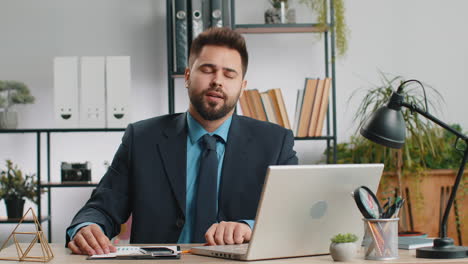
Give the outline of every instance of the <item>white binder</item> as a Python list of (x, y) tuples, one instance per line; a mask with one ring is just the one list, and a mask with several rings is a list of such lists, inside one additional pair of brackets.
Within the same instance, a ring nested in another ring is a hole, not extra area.
[(80, 100), (80, 119), (79, 123), (81, 128), (105, 128), (105, 62), (104, 57), (81, 57), (81, 79)]
[(130, 121), (130, 111), (131, 89), (131, 77), (130, 56), (113, 56), (106, 58), (106, 88), (107, 100), (106, 104), (107, 126), (109, 128), (125, 128)]
[(54, 100), (54, 119), (58, 128), (77, 128), (79, 123), (79, 102), (78, 79), (78, 57), (56, 57), (54, 60), (54, 74), (53, 78)]

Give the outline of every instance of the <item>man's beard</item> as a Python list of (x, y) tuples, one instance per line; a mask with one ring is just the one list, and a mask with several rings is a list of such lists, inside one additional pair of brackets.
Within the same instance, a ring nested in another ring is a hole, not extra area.
[[(195, 94), (189, 91), (190, 102), (203, 119), (211, 121), (220, 119), (224, 117), (232, 110), (233, 110), (236, 105), (240, 92), (232, 102), (230, 102), (229, 97), (220, 89), (215, 88), (211, 88), (199, 94)], [(216, 107), (218, 105), (222, 103), (218, 103), (210, 102), (208, 104), (205, 100), (206, 93), (213, 91), (215, 91), (222, 94), (224, 102), (218, 110)]]

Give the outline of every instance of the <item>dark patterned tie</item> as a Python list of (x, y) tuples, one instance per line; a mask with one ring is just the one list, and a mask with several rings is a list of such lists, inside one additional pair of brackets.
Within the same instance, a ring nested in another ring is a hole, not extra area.
[(198, 185), (195, 206), (195, 215), (193, 239), (193, 243), (206, 243), (205, 234), (209, 227), (216, 222), (216, 218), (217, 210), (216, 206), (217, 198), (217, 184), (218, 160), (216, 150), (216, 136), (211, 136), (207, 134), (202, 137), (202, 145), (204, 145), (204, 150), (201, 156), (198, 178)]

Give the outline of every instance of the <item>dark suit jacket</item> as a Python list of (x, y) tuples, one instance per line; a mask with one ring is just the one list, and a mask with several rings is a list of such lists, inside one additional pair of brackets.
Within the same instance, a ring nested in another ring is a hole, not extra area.
[[(88, 201), (74, 218), (69, 228), (83, 222), (94, 222), (102, 226), (106, 235), (111, 238), (119, 233), (121, 224), (125, 222), (132, 212), (133, 216), (131, 235), (131, 243), (176, 243), (184, 225), (186, 202), (186, 150), (187, 136), (186, 113), (156, 117), (135, 123), (128, 126), (111, 165)], [(293, 149), (294, 139), (291, 131), (276, 125), (241, 116), (233, 115), (226, 146), (220, 186), (218, 217), (218, 221), (234, 221), (242, 219), (254, 219), (262, 189), (268, 165), (298, 164), (298, 160)], [(67, 244), (69, 239), (67, 234)]]

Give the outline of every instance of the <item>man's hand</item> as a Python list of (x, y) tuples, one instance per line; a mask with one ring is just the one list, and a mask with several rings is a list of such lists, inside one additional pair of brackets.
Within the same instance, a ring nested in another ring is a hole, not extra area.
[(90, 255), (101, 254), (107, 254), (111, 252), (116, 252), (116, 248), (114, 247), (98, 225), (93, 224), (88, 226), (81, 228), (76, 234), (73, 239), (68, 244), (68, 246), (74, 254)]
[(212, 225), (208, 230), (205, 235), (206, 240), (208, 245), (224, 245), (241, 244), (245, 242), (249, 242), (251, 237), (252, 231), (249, 225), (244, 223), (234, 222), (226, 222), (222, 221), (222, 222)]

